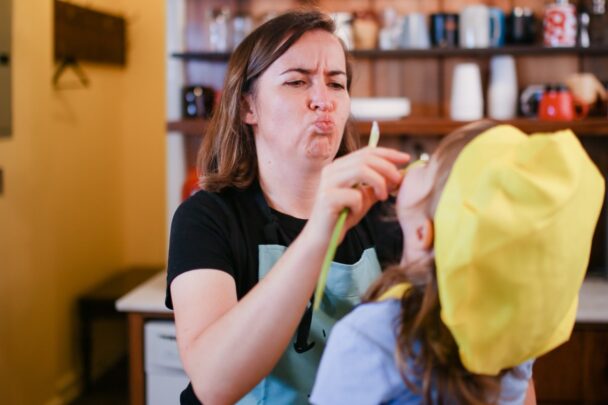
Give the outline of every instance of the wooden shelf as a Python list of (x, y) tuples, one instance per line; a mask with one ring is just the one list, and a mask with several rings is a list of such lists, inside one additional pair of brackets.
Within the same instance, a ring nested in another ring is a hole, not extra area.
[(231, 55), (231, 52), (185, 52), (181, 53), (172, 53), (170, 57), (181, 59), (186, 61), (191, 60), (195, 61), (216, 62), (227, 62)]
[[(379, 122), (381, 135), (398, 136), (402, 135), (419, 136), (431, 136), (444, 135), (469, 122), (455, 121), (448, 118), (434, 118), (412, 117), (396, 121), (391, 121)], [(518, 128), (527, 133), (550, 132), (570, 128), (578, 135), (585, 136), (604, 136), (608, 137), (608, 119), (598, 118), (593, 118), (575, 121), (544, 121), (536, 119), (526, 118), (519, 118), (514, 120), (500, 121), (498, 123), (510, 124)], [(361, 134), (369, 134), (371, 127), (371, 122), (356, 122), (357, 131)]]
[(172, 132), (179, 132), (185, 135), (194, 136), (201, 136), (205, 131), (209, 120), (203, 119), (184, 119), (179, 121), (174, 121), (168, 122), (167, 127), (167, 131)]
[[(351, 51), (352, 57), (363, 59), (390, 59), (413, 58), (456, 57), (487, 57), (500, 54), (535, 56), (580, 55), (601, 55), (608, 56), (608, 46), (594, 46), (586, 48), (578, 47), (546, 47), (534, 45), (535, 46), (511, 46), (492, 48), (478, 48), (474, 49), (456, 48), (407, 49), (387, 50), (369, 49), (371, 50), (355, 50)], [(228, 61), (231, 54), (230, 52), (182, 52), (180, 53), (172, 53), (171, 57), (182, 59), (187, 61), (224, 62)]]
[(597, 46), (585, 48), (579, 47), (547, 47), (532, 45), (530, 46), (510, 46), (490, 48), (477, 48), (473, 49), (457, 48), (406, 49), (390, 50), (355, 50), (350, 53), (356, 58), (383, 59), (395, 59), (413, 57), (472, 57), (489, 56), (506, 54), (515, 55), (538, 56), (575, 55), (608, 55), (608, 47), (604, 46)]
[[(379, 122), (381, 134), (385, 136), (440, 136), (449, 133), (468, 122), (455, 121), (445, 118), (411, 117), (395, 121), (383, 121)], [(543, 121), (536, 119), (520, 118), (518, 119), (501, 122), (511, 124), (528, 133), (547, 132), (570, 128), (578, 135), (585, 136), (608, 136), (608, 119), (602, 118), (591, 118), (583, 120), (565, 122), (551, 121)], [(171, 132), (180, 132), (185, 135), (196, 136), (202, 136), (207, 126), (207, 120), (201, 118), (169, 122), (166, 129)], [(355, 127), (359, 134), (369, 134), (371, 127), (371, 122), (365, 121), (355, 121)]]

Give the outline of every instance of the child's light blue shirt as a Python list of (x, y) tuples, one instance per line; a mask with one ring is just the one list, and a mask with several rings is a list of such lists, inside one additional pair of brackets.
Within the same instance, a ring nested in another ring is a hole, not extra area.
[[(403, 381), (395, 362), (395, 354), (396, 341), (395, 326), (400, 314), (400, 304), (398, 300), (391, 299), (384, 301), (360, 305), (335, 325), (330, 335), (328, 343), (322, 358), (310, 400), (314, 405), (335, 405), (346, 404), (350, 405), (395, 404), (419, 404), (423, 402), (422, 397), (408, 388)], [(527, 361), (502, 377), (499, 404), (504, 405), (523, 404), (531, 375), (533, 361)], [(417, 383), (417, 379), (412, 380)]]

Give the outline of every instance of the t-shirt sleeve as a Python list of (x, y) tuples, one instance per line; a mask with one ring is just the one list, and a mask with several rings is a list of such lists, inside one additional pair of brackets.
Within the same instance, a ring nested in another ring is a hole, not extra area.
[(365, 335), (345, 322), (338, 322), (332, 330), (319, 367), (310, 400), (313, 405), (340, 404), (356, 405), (361, 404), (377, 404), (385, 402), (394, 397), (395, 387), (402, 387), (398, 376), (391, 370), (395, 368), (392, 354), (383, 349)]
[(167, 281), (166, 306), (172, 309), (172, 303), (170, 289), (171, 282), (179, 275), (188, 271), (198, 269), (215, 269), (224, 271), (234, 276), (234, 261), (230, 243), (229, 214), (223, 209), (217, 199), (204, 191), (200, 191), (182, 203), (175, 212), (171, 225), (168, 260)]
[(504, 374), (501, 380), (501, 392), (499, 400), (499, 405), (510, 405), (523, 404), (524, 402), (528, 386), (532, 376), (532, 370), (534, 361), (530, 360), (515, 367), (508, 372)]

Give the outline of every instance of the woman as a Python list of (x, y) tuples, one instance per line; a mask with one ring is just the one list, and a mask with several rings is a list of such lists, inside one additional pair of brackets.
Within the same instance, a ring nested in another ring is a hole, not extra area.
[(324, 354), (311, 399), (313, 404), (488, 404), (534, 404), (535, 400), (531, 381), (532, 360), (567, 341), (573, 328), (579, 290), (588, 265), (592, 238), (604, 198), (604, 179), (573, 133), (568, 131), (529, 137), (512, 126), (494, 126), (490, 121), (468, 125), (443, 139), (427, 164), (413, 165), (407, 170), (397, 198), (397, 211), (404, 237), (403, 257), (400, 265), (387, 270), (366, 294), (365, 302), (335, 325)]
[[(348, 128), (351, 70), (344, 47), (334, 34), (333, 21), (318, 11), (288, 13), (263, 24), (239, 45), (229, 63), (220, 105), (210, 124), (199, 155), (202, 189), (177, 209), (172, 224), (169, 257), (167, 305), (174, 310), (180, 356), (191, 384), (182, 394), (181, 403), (265, 403), (288, 404), (307, 403), (325, 340), (335, 320), (347, 312), (381, 271), (380, 261), (398, 260), (400, 253), (398, 232), (391, 234), (379, 219), (379, 203), (399, 186), (402, 176), (397, 166), (408, 162), (408, 154), (384, 148), (364, 148), (355, 152), (355, 138)], [(341, 209), (350, 210), (321, 309), (312, 314), (309, 304), (332, 231)]]

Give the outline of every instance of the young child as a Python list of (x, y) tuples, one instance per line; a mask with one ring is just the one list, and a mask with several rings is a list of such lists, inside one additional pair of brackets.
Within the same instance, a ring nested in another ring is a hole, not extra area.
[(404, 251), (400, 265), (386, 270), (368, 292), (363, 303), (335, 325), (322, 359), (311, 398), (313, 404), (356, 404), (483, 403), (522, 404), (531, 380), (532, 360), (568, 340), (574, 324), (579, 290), (587, 268), (593, 234), (602, 205), (605, 187), (603, 178), (571, 130), (528, 136), (514, 127), (484, 121), (463, 128), (446, 137), (426, 165), (412, 165), (405, 175), (397, 200), (397, 216), (404, 234)]

